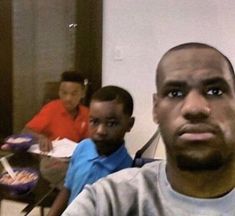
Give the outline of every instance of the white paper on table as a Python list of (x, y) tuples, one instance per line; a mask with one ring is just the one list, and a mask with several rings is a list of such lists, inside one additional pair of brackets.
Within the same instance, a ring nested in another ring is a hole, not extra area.
[(29, 152), (39, 154), (41, 154), (53, 157), (60, 158), (71, 157), (77, 145), (77, 143), (66, 138), (62, 138), (64, 139), (52, 141), (53, 149), (50, 151), (45, 153), (45, 152), (40, 151), (39, 146), (39, 144), (35, 144), (30, 147), (28, 151)]

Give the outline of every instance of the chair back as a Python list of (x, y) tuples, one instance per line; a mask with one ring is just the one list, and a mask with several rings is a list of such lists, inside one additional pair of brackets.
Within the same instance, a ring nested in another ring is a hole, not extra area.
[(48, 81), (50, 82), (46, 82), (44, 86), (44, 90), (43, 101), (42, 103), (43, 105), (51, 101), (59, 98), (59, 93), (58, 95), (60, 82), (58, 81)]
[(156, 150), (159, 143), (160, 137), (160, 132), (158, 128), (155, 132), (145, 145), (140, 149), (136, 152), (133, 162), (133, 167), (140, 167), (147, 163), (157, 160), (154, 156), (155, 156)]

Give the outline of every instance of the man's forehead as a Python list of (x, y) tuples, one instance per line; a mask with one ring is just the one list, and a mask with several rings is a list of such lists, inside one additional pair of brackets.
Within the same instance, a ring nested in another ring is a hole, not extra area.
[(157, 78), (157, 86), (159, 87), (160, 84), (168, 78), (172, 77), (174, 73), (177, 77), (179, 79), (186, 75), (185, 72), (195, 71), (199, 69), (200, 71), (205, 70), (207, 71), (207, 76), (216, 75), (227, 76), (227, 78), (231, 79), (231, 72), (228, 63), (223, 55), (217, 51), (211, 48), (187, 48), (183, 49), (171, 51), (164, 56), (159, 65), (157, 73), (158, 73)]
[(186, 48), (188, 49), (184, 49), (173, 51), (171, 51), (164, 56), (159, 65), (158, 72), (158, 73), (167, 72), (184, 69), (205, 68), (214, 68), (219, 70), (223, 69), (227, 69), (229, 70), (228, 64), (224, 57), (220, 53), (215, 50), (211, 48)]
[(186, 64), (187, 63), (191, 65), (194, 64), (198, 65), (199, 64), (203, 64), (216, 63), (221, 65), (221, 64), (225, 63), (225, 60), (223, 56), (218, 52), (217, 51), (210, 48), (186, 48), (188, 49), (183, 49), (169, 52), (163, 59), (162, 61), (162, 65), (170, 65), (178, 63), (181, 64)]

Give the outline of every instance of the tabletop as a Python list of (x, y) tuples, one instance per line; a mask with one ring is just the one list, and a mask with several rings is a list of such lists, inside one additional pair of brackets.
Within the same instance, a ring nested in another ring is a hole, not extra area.
[[(14, 152), (4, 151), (0, 150), (0, 157), (2, 157), (8, 155), (8, 160), (11, 166), (14, 167), (31, 167), (37, 169), (39, 172), (39, 179), (37, 184), (35, 188), (30, 192), (24, 195), (16, 196), (13, 195), (8, 193), (4, 188), (1, 188), (0, 193), (0, 201), (4, 199), (21, 202), (29, 204), (21, 211), (28, 215), (34, 207), (39, 206), (43, 208), (46, 207), (50, 207), (52, 204), (55, 198), (58, 193), (58, 189), (54, 186), (50, 185), (50, 183), (41, 176), (39, 166), (40, 159), (41, 155), (25, 152)], [(4, 170), (3, 169), (1, 165), (0, 171)], [(41, 215), (43, 215), (43, 213), (41, 210)]]

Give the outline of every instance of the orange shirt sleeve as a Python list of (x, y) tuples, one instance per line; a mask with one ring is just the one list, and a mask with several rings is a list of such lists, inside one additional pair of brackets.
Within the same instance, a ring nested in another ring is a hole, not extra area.
[(26, 128), (27, 127), (31, 129), (36, 132), (40, 133), (44, 130), (46, 129), (49, 124), (51, 120), (51, 118), (53, 114), (53, 107), (54, 109), (53, 103), (49, 102), (51, 103), (49, 103), (42, 107), (40, 111), (26, 124)]

